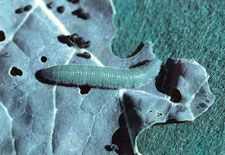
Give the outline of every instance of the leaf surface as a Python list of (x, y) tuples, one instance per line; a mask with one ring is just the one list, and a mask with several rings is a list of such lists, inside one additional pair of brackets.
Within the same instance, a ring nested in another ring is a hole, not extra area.
[[(155, 85), (155, 80), (141, 87), (134, 90), (113, 90), (97, 89), (91, 88), (87, 94), (80, 93), (86, 88), (54, 86), (41, 83), (34, 76), (36, 71), (40, 69), (56, 65), (79, 64), (89, 65), (108, 66), (120, 68), (127, 68), (147, 59), (150, 60), (156, 58), (152, 51), (152, 45), (149, 41), (144, 43), (142, 48), (138, 49), (137, 54), (127, 59), (120, 59), (114, 56), (111, 51), (111, 40), (116, 32), (112, 22), (112, 18), (115, 11), (111, 1), (98, 0), (96, 1), (82, 1), (78, 4), (74, 4), (60, 0), (54, 2), (54, 6), (51, 10), (46, 7), (47, 1), (38, 0), (29, 2), (32, 6), (31, 11), (18, 14), (14, 14), (15, 10), (28, 4), (26, 0), (18, 2), (14, 0), (8, 1), (0, 1), (2, 8), (0, 12), (0, 20), (5, 22), (0, 22), (0, 28), (5, 32), (6, 40), (0, 43), (0, 112), (0, 134), (1, 132), (0, 150), (1, 154), (97, 154), (122, 154), (125, 149), (117, 144), (119, 148), (109, 152), (107, 147), (114, 143), (114, 134), (122, 127), (120, 122), (121, 114), (123, 113), (132, 143), (133, 143), (134, 151), (138, 152), (136, 140), (140, 132), (149, 127), (153, 124), (165, 122), (169, 118), (175, 118), (179, 120), (193, 120), (203, 112), (205, 112), (212, 103), (214, 99), (208, 87), (207, 83), (208, 77), (204, 69), (200, 78), (196, 77), (199, 81), (190, 94), (186, 94), (187, 98), (183, 103), (183, 99), (180, 104), (171, 102), (169, 96), (163, 92), (158, 91)], [(59, 43), (57, 36), (62, 34), (67, 35), (77, 33), (85, 39), (91, 41), (91, 45), (88, 50), (75, 47), (68, 47), (67, 45)], [(72, 15), (71, 12), (81, 7), (86, 12), (91, 14), (90, 20), (84, 20)], [(187, 81), (178, 83), (177, 88), (183, 93), (184, 84), (190, 85), (194, 82), (187, 78)], [(76, 56), (76, 53), (88, 52), (92, 55), (89, 60)], [(187, 60), (181, 59), (184, 64), (183, 68), (196, 68), (195, 64), (191, 63)], [(200, 104), (200, 100), (205, 99), (203, 95), (210, 96), (209, 101), (206, 105)], [(56, 8), (62, 5), (66, 8), (63, 14), (58, 13)], [(177, 110), (180, 106), (192, 111), (186, 113), (181, 110)], [(43, 55), (47, 58), (47, 62), (42, 62)], [(191, 98), (194, 94), (197, 97)], [(187, 102), (191, 105), (187, 107)], [(131, 103), (133, 107), (129, 107)]]

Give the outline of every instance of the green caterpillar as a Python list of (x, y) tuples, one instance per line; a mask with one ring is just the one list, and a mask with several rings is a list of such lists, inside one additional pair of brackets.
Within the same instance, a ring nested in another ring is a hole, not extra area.
[(145, 66), (140, 67), (131, 69), (124, 69), (112, 68), (92, 66), (80, 65), (68, 65), (54, 66), (49, 68), (43, 69), (39, 71), (40, 76), (47, 80), (55, 82), (57, 84), (66, 84), (83, 85), (87, 85), (95, 87), (112, 88), (116, 89), (119, 88), (131, 88), (141, 86), (147, 83), (153, 79), (155, 77), (156, 77), (160, 69), (161, 63), (162, 62), (158, 59), (153, 59)]

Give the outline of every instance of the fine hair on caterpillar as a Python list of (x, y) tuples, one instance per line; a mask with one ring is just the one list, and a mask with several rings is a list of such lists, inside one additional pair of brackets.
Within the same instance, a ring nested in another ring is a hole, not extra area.
[(61, 65), (39, 70), (36, 74), (37, 79), (40, 81), (51, 84), (57, 84), (71, 86), (78, 86), (87, 85), (91, 87), (104, 88), (114, 89), (139, 87), (148, 83), (158, 75), (160, 69), (161, 63), (160, 59), (154, 58), (156, 59), (151, 60), (147, 65), (130, 69), (111, 68), (107, 67), (103, 67), (84, 65)]

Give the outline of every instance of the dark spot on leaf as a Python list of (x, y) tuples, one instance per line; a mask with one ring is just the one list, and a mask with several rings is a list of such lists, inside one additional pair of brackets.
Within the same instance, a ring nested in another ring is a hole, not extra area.
[(85, 13), (82, 8), (78, 8), (77, 10), (72, 11), (72, 15), (76, 15), (77, 17), (85, 20), (90, 19), (91, 15), (89, 13)]
[(163, 115), (161, 114), (163, 113), (158, 112), (160, 113), (157, 113), (157, 115), (158, 117)]
[(106, 145), (105, 148), (107, 151), (118, 151), (119, 149), (119, 148), (116, 144), (112, 144), (110, 145)]
[(145, 66), (145, 65), (149, 64), (150, 60), (145, 60), (143, 61), (129, 67), (130, 68), (136, 68), (141, 66)]
[(144, 43), (141, 42), (138, 46), (136, 50), (131, 54), (133, 55), (128, 56), (128, 58), (134, 56), (135, 55), (139, 52), (140, 52), (143, 47), (144, 47)]
[(82, 48), (89, 48), (91, 43), (90, 41), (85, 41), (87, 42), (84, 41), (76, 44), (79, 46), (77, 47)]
[(69, 40), (68, 39), (67, 46), (69, 46), (70, 47), (75, 45), (75, 43), (73, 41)]
[(16, 15), (17, 14), (19, 14), (23, 13), (24, 9), (22, 7), (15, 10)]
[(151, 112), (152, 112), (152, 110), (148, 111)]
[(82, 37), (78, 37), (76, 41), (77, 46), (80, 48), (88, 48), (90, 45), (90, 41), (86, 41), (85, 43), (85, 41)]
[(32, 7), (31, 5), (28, 5), (24, 7), (24, 11), (28, 12), (29, 11), (33, 8)]
[(112, 151), (111, 145), (106, 145), (105, 148), (107, 151)]
[(0, 42), (4, 41), (6, 39), (4, 31), (0, 30)]
[(62, 35), (60, 35), (56, 38), (58, 38), (59, 42), (63, 43), (67, 43), (69, 40), (68, 36)]
[(53, 6), (53, 2), (49, 2), (47, 5), (47, 6), (49, 9), (53, 8), (54, 4)]
[(78, 37), (76, 41), (76, 42), (79, 48), (80, 45), (81, 47), (84, 42), (85, 42), (82, 37)]
[(80, 48), (86, 48), (90, 47), (91, 42), (90, 41), (86, 41), (81, 37), (77, 34), (75, 32), (74, 34), (66, 36), (64, 35), (60, 35), (57, 37), (60, 42), (66, 44), (70, 47), (76, 45)]
[(69, 36), (69, 37), (71, 41), (76, 42), (79, 37), (79, 35), (75, 33)]
[(202, 108), (206, 108), (208, 106), (204, 103), (199, 103), (199, 106)]
[(75, 4), (80, 2), (80, 0), (67, 0), (67, 1), (72, 3)]
[(60, 35), (57, 37), (60, 42), (66, 44), (70, 47), (75, 45), (76, 43), (71, 40), (71, 36), (70, 35), (66, 36), (64, 35)]
[(80, 92), (82, 94), (88, 94), (88, 92), (89, 92), (91, 88), (87, 85), (83, 85), (85, 86), (79, 86)]
[(182, 96), (179, 90), (175, 88), (173, 88), (171, 95), (171, 100), (170, 98), (171, 101), (176, 103), (181, 101), (182, 100)]
[(14, 76), (22, 76), (22, 74), (23, 74), (21, 70), (16, 67), (12, 67), (11, 71), (10, 72), (11, 75)]
[(47, 57), (43, 56), (42, 55), (41, 60), (44, 64), (47, 60)]
[(91, 57), (91, 56), (88, 52), (85, 52), (76, 54), (78, 57), (87, 58), (85, 59), (90, 59)]
[(57, 12), (59, 13), (63, 13), (65, 11), (65, 7), (64, 6), (61, 6), (57, 7)]

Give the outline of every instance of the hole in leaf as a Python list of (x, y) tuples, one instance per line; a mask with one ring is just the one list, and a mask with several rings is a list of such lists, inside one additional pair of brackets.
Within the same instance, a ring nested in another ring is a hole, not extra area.
[(78, 36), (79, 35), (75, 33), (71, 35), (60, 35), (57, 37), (59, 42), (64, 43), (62, 44), (66, 44), (70, 47), (76, 45), (80, 48), (89, 48), (91, 44), (91, 42), (89, 41), (85, 41), (82, 37)]
[(42, 55), (41, 60), (44, 64), (47, 60), (47, 57), (43, 56)]
[(118, 149), (119, 150), (115, 150), (116, 153), (118, 153), (118, 155), (134, 155), (132, 148), (131, 140), (129, 135), (126, 123), (124, 116), (124, 114), (121, 114), (119, 118), (119, 124), (120, 128), (115, 131), (112, 138), (112, 144), (110, 145), (108, 145), (108, 149), (110, 146), (110, 151), (113, 151), (111, 146), (114, 145), (116, 145)]
[(57, 36), (59, 42), (63, 43), (65, 43), (63, 44), (68, 43), (69, 39), (69, 36), (62, 35), (58, 35), (60, 36)]
[(10, 72), (11, 75), (14, 76), (22, 76), (23, 72), (19, 69), (16, 67), (12, 67), (12, 68)]
[(173, 88), (171, 95), (171, 100), (170, 98), (171, 101), (176, 103), (181, 101), (182, 100), (182, 96), (179, 90), (175, 88)]
[(49, 2), (47, 5), (47, 6), (49, 9), (53, 8), (54, 4), (53, 6), (53, 2)]
[(61, 6), (57, 7), (57, 12), (59, 13), (63, 13), (65, 11), (65, 7), (64, 6)]
[(87, 85), (83, 85), (85, 86), (81, 86), (79, 87), (81, 95), (82, 94), (88, 94), (88, 92), (89, 92), (91, 88)]
[(206, 98), (206, 102), (209, 103), (211, 101), (207, 99)]
[(1, 29), (0, 31), (0, 42), (4, 41), (6, 39), (5, 34)]
[(135, 55), (139, 52), (140, 52), (143, 47), (144, 47), (144, 43), (141, 42), (138, 46), (136, 50), (131, 54), (133, 55), (128, 56), (128, 58), (134, 56)]
[(77, 44), (79, 48), (89, 48), (91, 44), (91, 42), (89, 41), (85, 41), (83, 39), (80, 43), (78, 39)]
[[(180, 61), (177, 62), (176, 60), (169, 58), (166, 63), (166, 64), (161, 66), (161, 69), (158, 76), (156, 78), (156, 83), (155, 83), (157, 90), (170, 96), (172, 96), (173, 100), (176, 102), (176, 100), (179, 100), (179, 98), (174, 98), (177, 91), (172, 89), (177, 88), (179, 77), (182, 76), (182, 66)], [(181, 99), (182, 97), (180, 93), (178, 90), (177, 96), (178, 95), (180, 94)], [(174, 91), (176, 92), (173, 92)], [(177, 101), (178, 102), (180, 101)]]
[(136, 68), (141, 66), (145, 66), (145, 65), (149, 64), (150, 60), (145, 60), (143, 61), (129, 67), (130, 68)]
[(157, 115), (158, 117), (163, 115), (161, 114), (163, 113), (158, 112), (160, 113), (157, 113)]

